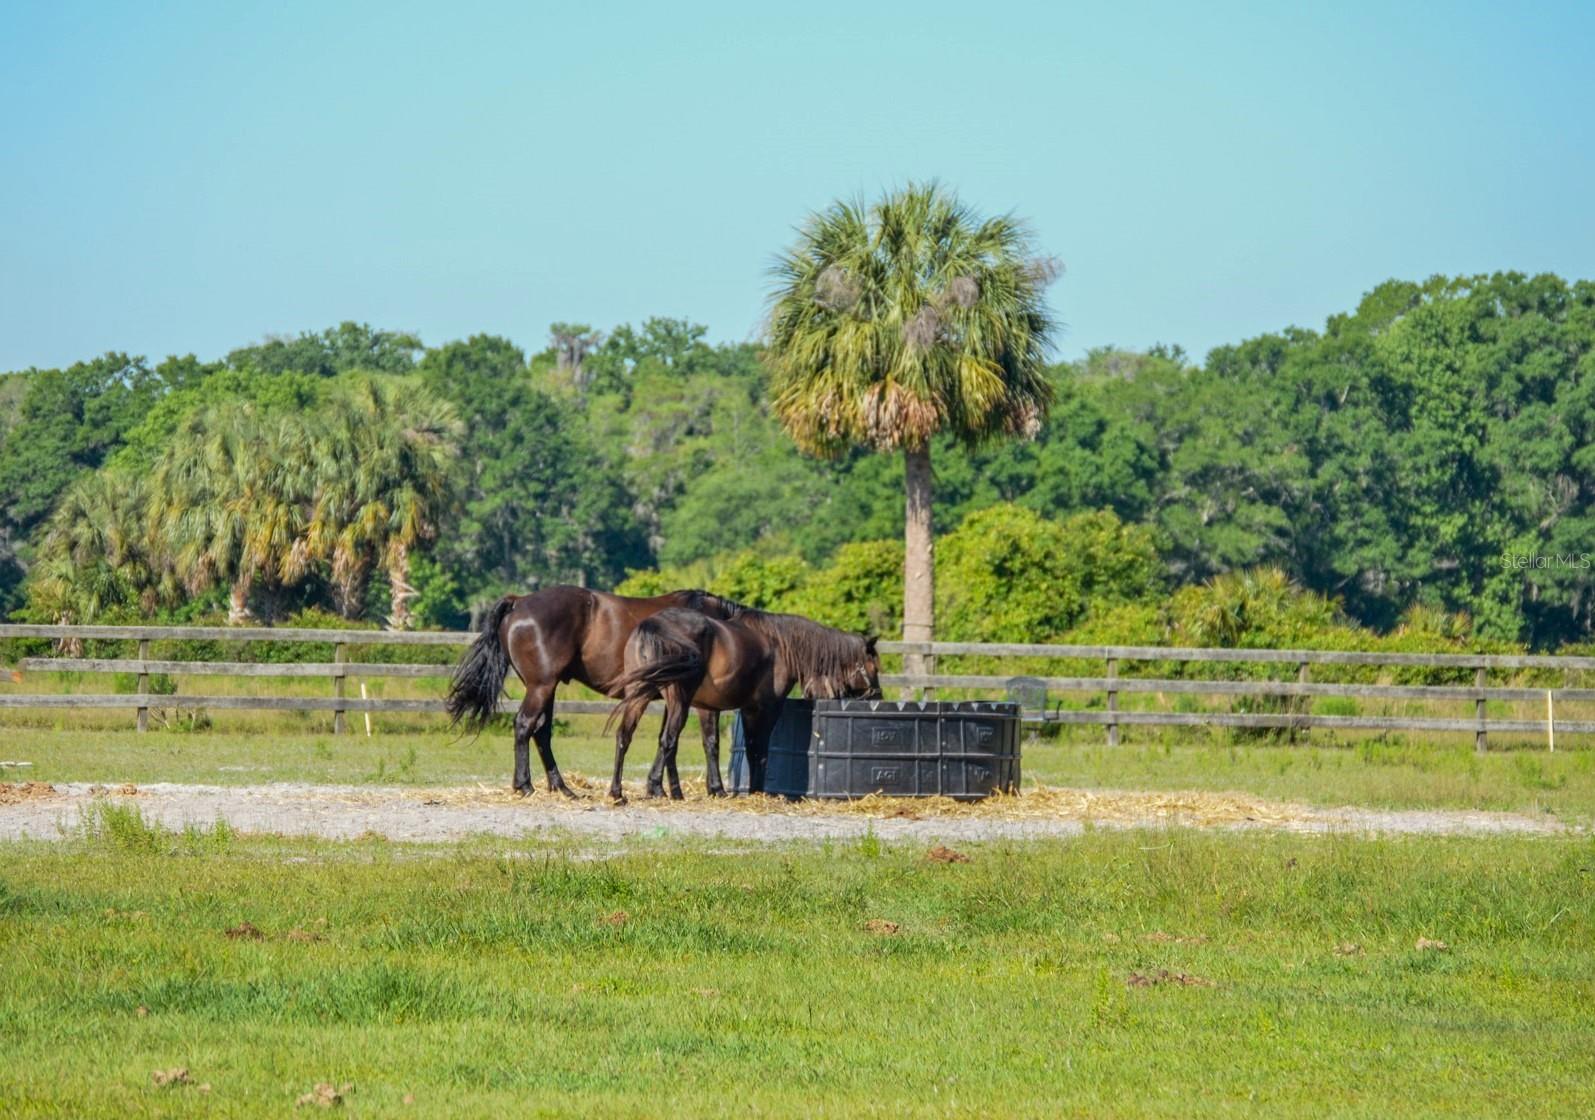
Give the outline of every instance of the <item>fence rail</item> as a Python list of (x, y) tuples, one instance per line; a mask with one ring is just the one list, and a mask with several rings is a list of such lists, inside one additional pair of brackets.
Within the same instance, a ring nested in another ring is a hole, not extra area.
[[(1595, 671), (1595, 657), (1389, 653), (1313, 650), (1261, 650), (954, 642), (880, 642), (881, 653), (1104, 662), (1104, 676), (1046, 676), (940, 673), (882, 675), (883, 686), (929, 693), (939, 689), (1011, 692), (1029, 698), (1024, 717), (1031, 722), (1104, 726), (1110, 743), (1117, 743), (1120, 726), (1210, 726), (1302, 730), (1315, 727), (1389, 731), (1472, 732), (1481, 751), (1491, 731), (1547, 735), (1595, 733), (1595, 721), (1556, 719), (1556, 703), (1595, 701), (1595, 688), (1489, 686), (1488, 672), (1534, 670)], [(78, 626), (0, 624), (0, 639), (49, 639), (65, 646), (87, 640), (136, 641), (137, 655), (123, 658), (70, 656), (28, 657), (17, 662), (21, 673), (129, 674), (137, 676), (137, 691), (131, 694), (17, 693), (0, 689), (0, 708), (135, 709), (140, 731), (164, 698), (150, 691), (152, 674), (328, 680), (334, 694), (320, 697), (209, 695), (183, 695), (170, 702), (196, 708), (333, 712), (335, 731), (345, 731), (345, 715), (352, 712), (443, 713), (442, 699), (353, 697), (343, 694), (349, 678), (439, 679), (451, 675), (452, 665), (361, 662), (348, 659), (352, 646), (465, 646), (477, 636), (466, 632), (408, 632), (250, 627)], [(1260, 712), (1124, 710), (1119, 697), (1130, 694), (1277, 698), (1288, 703), (1319, 697), (1384, 700), (1472, 702), (1471, 719), (1384, 715), (1321, 715), (1299, 710)], [(288, 663), (159, 659), (150, 656), (153, 641), (288, 642), (331, 644), (333, 661)], [(1313, 682), (1308, 677), (1311, 666), (1461, 668), (1475, 672), (1473, 685), (1407, 685)], [(1259, 664), (1295, 667), (1294, 680), (1191, 680), (1123, 676), (1121, 666), (1138, 662)], [(1487, 719), (1487, 702), (1545, 702), (1545, 719)], [(1054, 693), (1102, 695), (1106, 702), (1102, 710), (1048, 708), (1047, 697)], [(577, 714), (608, 713), (612, 700), (560, 701), (559, 711)], [(500, 711), (515, 711), (516, 700), (501, 700)]]

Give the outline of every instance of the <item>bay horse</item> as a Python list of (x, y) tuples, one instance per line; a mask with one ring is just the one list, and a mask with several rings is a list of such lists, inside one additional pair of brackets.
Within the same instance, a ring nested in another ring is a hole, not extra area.
[(876, 640), (827, 627), (803, 617), (744, 608), (726, 618), (674, 607), (655, 613), (636, 627), (624, 646), (625, 669), (613, 684), (623, 697), (609, 718), (618, 724), (610, 799), (618, 805), (626, 802), (621, 783), (625, 757), (637, 725), (651, 700), (663, 696), (667, 705), (657, 753), (648, 776), (648, 797), (663, 794), (662, 776), (668, 776), (672, 799), (682, 798), (675, 756), (689, 707), (704, 711), (740, 710), (743, 719), (751, 791), (763, 792), (770, 737), (789, 692), (799, 685), (805, 697), (881, 697)]
[[(679, 608), (725, 618), (744, 609), (738, 604), (701, 590), (682, 590), (647, 598), (629, 597), (560, 584), (522, 596), (506, 595), (487, 612), (479, 636), (462, 657), (450, 682), (446, 706), (454, 724), (465, 723), (479, 732), (494, 714), (509, 671), (512, 667), (525, 686), (525, 695), (514, 721), (514, 791), (525, 796), (533, 791), (528, 743), (535, 741), (549, 790), (575, 797), (558, 770), (552, 747), (555, 690), (559, 684), (575, 680), (609, 697), (619, 697), (626, 644), (638, 624), (665, 609)], [(703, 709), (699, 713), (707, 765), (707, 787), (712, 796), (724, 795), (718, 760), (718, 713)]]

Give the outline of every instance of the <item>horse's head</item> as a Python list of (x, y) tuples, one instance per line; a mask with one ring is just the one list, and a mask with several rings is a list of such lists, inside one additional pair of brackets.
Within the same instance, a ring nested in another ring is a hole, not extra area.
[(844, 667), (838, 678), (832, 682), (832, 695), (837, 698), (881, 699), (882, 691), (879, 681), (879, 656), (877, 650), (877, 640), (873, 635), (861, 639), (858, 654), (852, 662)]

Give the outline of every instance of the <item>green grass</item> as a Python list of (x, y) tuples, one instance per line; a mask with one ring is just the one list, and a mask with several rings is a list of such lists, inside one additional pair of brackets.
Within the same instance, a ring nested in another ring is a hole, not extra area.
[[(283, 1115), (317, 1082), (354, 1083), (348, 1111), (363, 1116), (611, 1115), (1452, 1116), (1589, 1116), (1595, 1109), (1595, 851), (1591, 840), (1383, 840), (1171, 832), (1093, 833), (1071, 842), (967, 846), (968, 864), (931, 864), (920, 849), (879, 844), (737, 850), (641, 840), (604, 856), (559, 841), (474, 843), (443, 849), (240, 838), (223, 829), (165, 833), (125, 808), (103, 810), (85, 835), (64, 843), (0, 845), (0, 1111), (8, 1116)], [(154, 1088), (150, 1071), (179, 1066), (213, 1088)], [(1213, 986), (1126, 985), (1164, 969), (1209, 981)], [(247, 920), (263, 939), (231, 939), (223, 932)], [(895, 935), (867, 931), (871, 918), (899, 923)], [(1417, 950), (1418, 937), (1445, 940), (1450, 951)]]
[[(1072, 787), (1233, 791), (1329, 806), (1346, 804), (1385, 808), (1476, 808), (1554, 814), (1575, 822), (1595, 821), (1595, 750), (1577, 749), (1550, 754), (1541, 748), (1495, 750), (1480, 756), (1466, 743), (1364, 739), (1339, 742), (1321, 736), (1305, 746), (1258, 739), (1128, 736), (1125, 745), (1108, 749), (1097, 734), (1079, 734), (1070, 739), (1033, 741), (1024, 747), (1025, 781)], [(285, 731), (134, 732), (128, 729), (7, 728), (0, 758), (33, 762), (28, 768), (0, 768), (0, 780), (178, 782), (245, 784), (279, 781), (416, 785), (507, 784), (511, 762), (509, 730), (496, 727), (475, 740), (438, 732), (404, 732), (382, 727), (369, 739), (356, 723), (356, 735)], [(612, 741), (600, 733), (601, 717), (585, 717), (560, 725), (554, 745), (565, 770), (607, 775), (612, 759)], [(641, 775), (653, 756), (652, 725), (646, 725), (628, 760), (628, 774)], [(703, 759), (693, 725), (682, 748), (683, 775), (700, 781)], [(729, 720), (721, 764), (729, 763)]]

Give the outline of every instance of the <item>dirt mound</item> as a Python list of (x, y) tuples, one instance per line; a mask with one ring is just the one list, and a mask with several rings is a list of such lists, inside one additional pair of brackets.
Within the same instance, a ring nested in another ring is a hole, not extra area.
[(32, 781), (13, 783), (0, 783), (0, 805), (13, 804), (50, 799), (58, 795), (54, 787), (48, 783)]

